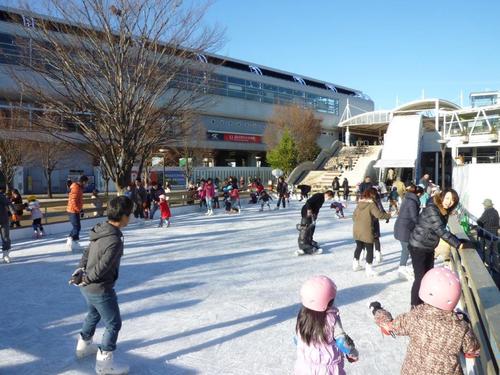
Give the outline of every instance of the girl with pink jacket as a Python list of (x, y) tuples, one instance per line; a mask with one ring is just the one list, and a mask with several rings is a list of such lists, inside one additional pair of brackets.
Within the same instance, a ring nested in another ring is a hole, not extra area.
[(296, 330), (297, 336), (297, 358), (294, 371), (295, 375), (345, 375), (344, 364), (344, 354), (349, 362), (358, 361), (358, 353), (351, 338), (344, 332), (338, 310), (333, 304), (337, 290), (335, 283), (326, 276), (316, 276), (305, 282), (300, 291), (302, 306), (297, 318)]

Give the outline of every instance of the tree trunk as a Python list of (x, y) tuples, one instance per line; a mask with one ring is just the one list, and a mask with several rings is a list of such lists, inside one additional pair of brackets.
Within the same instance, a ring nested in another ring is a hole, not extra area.
[(47, 189), (48, 197), (50, 198), (54, 197), (52, 195), (52, 178), (51, 180), (52, 171), (47, 171), (47, 182), (48, 184)]
[(106, 198), (109, 194), (109, 178), (105, 178), (104, 180), (105, 188), (105, 192)]

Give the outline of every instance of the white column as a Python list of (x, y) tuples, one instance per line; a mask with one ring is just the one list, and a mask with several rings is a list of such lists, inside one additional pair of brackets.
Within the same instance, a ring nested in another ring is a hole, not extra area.
[(350, 147), (350, 133), (349, 126), (347, 126), (345, 134), (345, 142), (346, 146)]
[(438, 182), (439, 176), (439, 160), (440, 152), (436, 152), (435, 155), (435, 170), (434, 183), (438, 185), (439, 185), (439, 180)]

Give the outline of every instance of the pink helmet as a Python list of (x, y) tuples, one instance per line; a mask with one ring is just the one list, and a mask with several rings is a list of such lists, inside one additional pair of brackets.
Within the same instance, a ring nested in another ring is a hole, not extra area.
[(337, 288), (334, 282), (329, 278), (325, 276), (314, 276), (303, 284), (300, 291), (302, 305), (307, 308), (314, 311), (326, 311), (329, 303), (336, 296)]
[(461, 285), (457, 274), (449, 269), (442, 267), (437, 267), (428, 271), (424, 276), (421, 282), (419, 293), (420, 299), (426, 303), (442, 310), (451, 311), (456, 307), (461, 295)]

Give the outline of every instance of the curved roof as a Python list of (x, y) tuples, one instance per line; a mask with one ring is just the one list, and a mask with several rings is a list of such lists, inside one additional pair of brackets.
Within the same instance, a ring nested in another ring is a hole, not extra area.
[(431, 110), (435, 109), (437, 100), (440, 109), (456, 110), (460, 110), (461, 108), (460, 106), (450, 101), (442, 99), (435, 98), (433, 99), (422, 99), (413, 101), (402, 105), (393, 109), (392, 112), (413, 111), (420, 111)]

